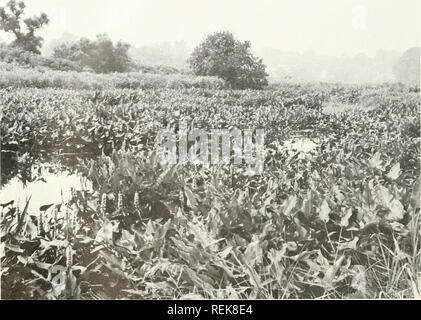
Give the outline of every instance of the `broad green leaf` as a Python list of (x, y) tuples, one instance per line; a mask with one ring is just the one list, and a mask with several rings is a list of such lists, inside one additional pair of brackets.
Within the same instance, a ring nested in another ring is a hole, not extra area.
[(401, 173), (400, 164), (401, 163), (396, 163), (391, 169), (387, 175), (387, 177), (393, 180), (397, 180)]
[(387, 219), (389, 220), (398, 221), (403, 219), (404, 217), (405, 212), (404, 208), (402, 204), (399, 200), (395, 199), (391, 201), (388, 207), (390, 209), (390, 213), (387, 215)]
[(382, 168), (381, 153), (379, 152), (377, 152), (369, 161), (370, 166), (373, 168), (379, 169), (381, 170)]
[(257, 264), (261, 263), (263, 258), (263, 253), (259, 239), (256, 239), (248, 245), (244, 254), (244, 259), (247, 264), (251, 267), (253, 267)]
[(376, 189), (376, 194), (377, 198), (382, 206), (387, 208), (388, 207), (390, 202), (392, 201), (393, 197), (389, 190), (385, 187), (381, 185), (378, 185)]
[(23, 253), (24, 251), (24, 249), (21, 249), (18, 245), (10, 244), (11, 243), (7, 243), (6, 242), (5, 247), (8, 249), (14, 252), (19, 253)]

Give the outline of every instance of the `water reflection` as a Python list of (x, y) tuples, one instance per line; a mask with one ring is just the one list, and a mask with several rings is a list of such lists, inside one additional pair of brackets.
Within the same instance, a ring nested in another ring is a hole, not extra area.
[(23, 210), (27, 199), (31, 198), (28, 209), (28, 212), (32, 215), (37, 214), (41, 206), (48, 204), (59, 204), (63, 202), (68, 202), (71, 197), (71, 189), (92, 191), (92, 183), (87, 179), (78, 174), (71, 173), (66, 171), (53, 172), (51, 166), (45, 165), (41, 167), (32, 169), (38, 173), (39, 178), (33, 182), (27, 182), (25, 186), (17, 177), (11, 179), (8, 183), (1, 187), (0, 192), (0, 203), (7, 203), (14, 200), (16, 206)]

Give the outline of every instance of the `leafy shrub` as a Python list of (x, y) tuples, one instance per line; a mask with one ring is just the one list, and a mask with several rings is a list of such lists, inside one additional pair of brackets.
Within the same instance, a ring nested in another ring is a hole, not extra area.
[(69, 60), (58, 58), (46, 58), (28, 51), (25, 51), (17, 47), (12, 46), (4, 44), (0, 44), (0, 61), (7, 63), (16, 64), (22, 67), (34, 68), (35, 69), (41, 67), (48, 68), (53, 70), (62, 71), (80, 71), (82, 70), (81, 66), (76, 63)]

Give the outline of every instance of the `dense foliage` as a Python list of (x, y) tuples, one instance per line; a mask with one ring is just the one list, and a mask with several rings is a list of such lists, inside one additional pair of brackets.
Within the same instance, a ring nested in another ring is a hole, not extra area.
[[(5, 88), (0, 91), (0, 104), (3, 108), (1, 127), (2, 145), (2, 182), (16, 175), (26, 182), (36, 179), (29, 168), (46, 161), (81, 173), (93, 182), (93, 191), (75, 191), (70, 201), (41, 207), (39, 212), (20, 211), (14, 203), (3, 204), (1, 226), (2, 298), (132, 298), (266, 298), (419, 297), (421, 288), (420, 147), (420, 96), (403, 86), (364, 87), (282, 85), (263, 91), (237, 91), (196, 88), (180, 89), (157, 88), (144, 90), (118, 89), (96, 91), (25, 88)], [(177, 128), (179, 119), (185, 119), (194, 128), (265, 128), (265, 172), (251, 177), (244, 175), (245, 166), (210, 166), (185, 165), (163, 166), (156, 161), (155, 148), (157, 129)], [(316, 138), (318, 146), (312, 153), (285, 148), (286, 141), (296, 137)], [(52, 268), (58, 265), (67, 267), (66, 286), (59, 289), (52, 285)], [(352, 284), (354, 266), (363, 266), (366, 271), (367, 283), (364, 291)], [(325, 105), (334, 101), (333, 112), (326, 112)], [(345, 102), (351, 109), (340, 112)]]
[(131, 71), (133, 63), (129, 57), (128, 52), (130, 45), (120, 41), (115, 44), (112, 41), (106, 34), (99, 34), (94, 41), (84, 38), (74, 43), (64, 43), (58, 46), (54, 50), (53, 57), (72, 61), (84, 68), (88, 68), (97, 73), (101, 73), (126, 72)]
[(133, 88), (143, 89), (166, 88), (180, 89), (187, 88), (208, 88), (212, 89), (223, 88), (226, 86), (223, 80), (213, 77), (200, 77), (184, 74), (173, 74), (165, 75), (157, 73), (149, 74), (150, 73), (137, 72), (106, 74), (97, 74), (89, 72), (81, 72), (71, 71), (67, 72), (51, 70), (50, 68), (39, 67), (33, 68), (29, 66), (21, 66), (16, 64), (0, 63), (0, 88), (11, 87), (53, 88), (74, 89), (118, 89)]
[(69, 60), (58, 58), (46, 57), (27, 51), (23, 50), (20, 48), (0, 43), (0, 60), (4, 66), (10, 68), (14, 65), (19, 67), (15, 72), (20, 72), (19, 68), (47, 69), (59, 71), (82, 71), (82, 67), (76, 63)]
[[(1, 69), (9, 68), (10, 69), (14, 66), (19, 67), (16, 71), (17, 73), (21, 73), (23, 68), (48, 71), (54, 70), (55, 71), (75, 71), (79, 72), (83, 71), (83, 66), (77, 62), (55, 57), (47, 57), (35, 54), (31, 52), (22, 50), (22, 49), (1, 43), (0, 44), (0, 61), (4, 63), (0, 68)], [(175, 68), (161, 65), (149, 66), (151, 65), (144, 65), (136, 63), (131, 63), (129, 66), (129, 72), (135, 72), (153, 74), (169, 75), (182, 74), (186, 75), (188, 72), (179, 70)]]
[(191, 68), (196, 75), (207, 76), (216, 76), (228, 82), (233, 89), (261, 89), (268, 85), (266, 68), (261, 59), (254, 57), (250, 51), (251, 44), (247, 41), (243, 42), (236, 40), (230, 32), (218, 32), (208, 36), (199, 46), (195, 48), (189, 61)]
[[(17, 47), (25, 51), (31, 52), (36, 54), (40, 54), (40, 49), (44, 38), (34, 35), (38, 30), (49, 23), (49, 19), (45, 13), (29, 18), (23, 19), (23, 15), (26, 7), (23, 1), (10, 0), (5, 7), (0, 7), (0, 30), (11, 34), (16, 38), (11, 44), (12, 47)], [(21, 27), (23, 23), (25, 27)]]

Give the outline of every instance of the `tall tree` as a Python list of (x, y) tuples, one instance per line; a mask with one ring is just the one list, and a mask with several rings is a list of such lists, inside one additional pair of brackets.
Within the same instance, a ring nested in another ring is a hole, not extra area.
[[(18, 47), (25, 51), (29, 51), (40, 55), (40, 49), (43, 42), (43, 38), (35, 35), (35, 32), (49, 23), (49, 17), (44, 13), (42, 13), (38, 16), (24, 19), (23, 15), (26, 7), (23, 1), (10, 0), (5, 7), (0, 7), (0, 30), (14, 35), (16, 39), (10, 45)], [(25, 27), (22, 27), (22, 22)]]
[(235, 89), (244, 89), (249, 88), (256, 89), (260, 89), (268, 84), (267, 77), (266, 68), (261, 59), (254, 57), (250, 51), (251, 45), (249, 41), (242, 42), (235, 39), (233, 35), (229, 32), (218, 32), (208, 36), (194, 51), (189, 61), (191, 68), (196, 75), (217, 76), (227, 81)]

